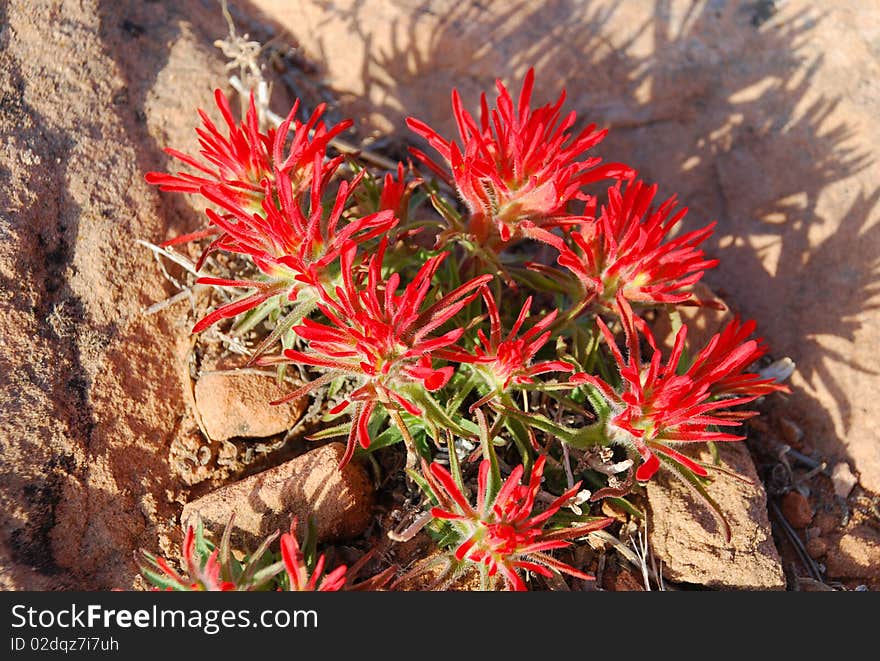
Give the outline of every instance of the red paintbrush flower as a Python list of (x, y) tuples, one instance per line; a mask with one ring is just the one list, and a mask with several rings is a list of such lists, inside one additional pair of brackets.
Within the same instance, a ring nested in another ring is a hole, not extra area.
[(414, 415), (421, 415), (421, 409), (407, 397), (407, 392), (413, 384), (433, 392), (446, 385), (454, 372), (452, 367), (433, 368), (432, 353), (456, 343), (464, 331), (456, 328), (436, 337), (431, 335), (478, 295), (475, 291), (493, 277), (487, 274), (473, 279), (424, 308), (433, 277), (446, 254), (430, 258), (400, 294), (396, 293), (400, 283), (400, 274), (392, 274), (386, 282), (381, 275), (381, 266), (387, 242), (383, 241), (377, 253), (371, 256), (366, 269), (366, 279), (356, 276), (354, 267), (355, 247), (352, 243), (342, 254), (342, 285), (335, 288), (334, 297), (324, 292), (318, 306), (330, 322), (330, 326), (307, 318), (293, 330), (308, 343), (307, 351), (285, 350), (284, 357), (288, 360), (325, 369), (328, 373), (279, 400), (285, 401), (299, 397), (340, 375), (357, 377), (360, 385), (331, 413), (340, 413), (351, 405), (354, 409), (347, 448), (341, 464), (349, 462), (357, 443), (366, 449), (370, 442), (367, 428), (371, 414), (378, 404), (394, 412), (399, 407)]
[[(605, 432), (611, 441), (633, 448), (643, 460), (635, 476), (641, 482), (650, 479), (660, 467), (660, 459), (676, 464), (699, 476), (708, 475), (705, 468), (671, 446), (698, 442), (742, 440), (746, 437), (718, 431), (714, 427), (737, 426), (756, 413), (752, 411), (729, 411), (724, 409), (751, 402), (761, 396), (777, 391), (788, 391), (787, 387), (744, 370), (767, 351), (761, 339), (746, 340), (754, 329), (754, 322), (743, 324), (737, 319), (712, 338), (684, 373), (678, 374), (679, 362), (683, 354), (687, 328), (683, 325), (676, 336), (671, 354), (665, 365), (661, 364), (662, 356), (646, 323), (634, 314), (620, 291), (618, 297), (629, 355), (624, 359), (607, 326), (597, 317), (598, 323), (618, 366), (623, 388), (619, 393), (600, 378), (585, 373), (572, 376), (572, 382), (589, 383), (599, 390), (611, 409)], [(639, 343), (639, 331), (652, 349), (651, 363), (643, 367)]]
[(221, 319), (235, 316), (255, 307), (271, 297), (282, 294), (290, 301), (296, 301), (303, 290), (310, 290), (311, 299), (317, 299), (319, 290), (338, 279), (338, 257), (347, 246), (356, 245), (386, 233), (397, 221), (388, 210), (340, 224), (343, 212), (353, 189), (357, 187), (359, 177), (351, 183), (344, 181), (340, 183), (334, 206), (326, 218), (322, 204), (323, 184), (318, 178), (312, 181), (308, 216), (303, 212), (301, 199), (295, 196), (291, 182), (280, 175), (273, 184), (266, 183), (267, 196), (263, 203), (262, 213), (251, 213), (239, 208), (234, 197), (230, 197), (226, 187), (206, 186), (202, 189), (207, 198), (229, 211), (222, 215), (208, 209), (209, 221), (223, 233), (204, 252), (196, 267), (201, 266), (206, 256), (217, 249), (249, 256), (260, 270), (269, 277), (265, 280), (233, 280), (209, 277), (199, 278), (196, 282), (218, 286), (254, 288), (256, 292), (219, 308), (198, 322), (192, 332), (200, 332)]
[(556, 571), (587, 580), (592, 577), (546, 554), (550, 550), (568, 547), (571, 540), (608, 526), (614, 519), (606, 518), (574, 527), (544, 531), (547, 521), (580, 490), (580, 482), (554, 500), (540, 513), (534, 513), (537, 495), (540, 488), (546, 457), (542, 455), (536, 460), (527, 484), (520, 484), (524, 471), (523, 465), (517, 466), (492, 498), (490, 486), (491, 461), (484, 459), (479, 467), (477, 502), (472, 506), (452, 475), (441, 464), (433, 463), (422, 470), (429, 489), (438, 504), (430, 510), (433, 517), (449, 521), (460, 540), (455, 551), (455, 558), (485, 566), (491, 578), (500, 572), (508, 589), (520, 591), (526, 589), (519, 570), (531, 571), (546, 577)]
[(297, 518), (294, 518), (289, 532), (281, 536), (280, 542), (282, 559), (289, 581), (289, 591), (340, 591), (345, 587), (347, 567), (343, 564), (324, 576), (325, 557), (322, 553), (318, 558), (313, 571), (309, 572), (302, 549), (296, 535)]
[(535, 109), (529, 108), (535, 72), (528, 70), (517, 105), (501, 81), (496, 81), (499, 93), (497, 108), (489, 109), (485, 94), (481, 96), (480, 124), (465, 110), (457, 89), (452, 92), (452, 104), (463, 147), (445, 139), (423, 122), (411, 117), (407, 119), (408, 126), (439, 152), (451, 170), (451, 174), (420, 150), (413, 149), (412, 154), (458, 190), (471, 215), (467, 230), (478, 244), (498, 250), (507, 243), (530, 235), (531, 226), (551, 227), (579, 222), (579, 218), (570, 217), (565, 209), (570, 201), (587, 199), (581, 188), (587, 184), (607, 178), (629, 176), (631, 169), (621, 164), (599, 165), (601, 158), (593, 157), (580, 160), (580, 156), (600, 142), (608, 132), (590, 125), (575, 136), (570, 131), (577, 119), (573, 111), (563, 118), (560, 111), (565, 98), (564, 90), (556, 103)]
[(547, 330), (557, 316), (557, 310), (553, 310), (536, 323), (520, 337), (517, 336), (529, 314), (533, 297), (528, 297), (507, 336), (503, 338), (500, 314), (495, 300), (488, 288), (483, 288), (482, 295), (489, 313), (490, 333), (488, 338), (481, 328), (477, 330), (478, 341), (471, 354), (454, 347), (440, 352), (441, 356), (458, 362), (474, 364), (484, 377), (491, 391), (472, 406), (472, 410), (480, 406), (496, 395), (507, 390), (511, 383), (520, 385), (534, 383), (534, 377), (549, 372), (570, 372), (575, 369), (570, 363), (557, 360), (548, 360), (532, 363), (533, 359), (551, 337), (551, 331)]
[(384, 177), (378, 205), (378, 210), (391, 210), (397, 219), (398, 217), (402, 222), (406, 222), (408, 215), (408, 209), (412, 192), (421, 182), (420, 178), (406, 182), (404, 164), (399, 162), (397, 167), (396, 178), (390, 171)]
[(218, 550), (213, 550), (207, 558), (202, 558), (197, 547), (197, 531), (191, 524), (187, 529), (182, 549), (182, 554), (186, 562), (187, 576), (182, 576), (172, 568), (166, 558), (156, 557), (146, 552), (141, 552), (145, 561), (142, 572), (159, 589), (175, 591), (234, 591), (238, 589), (234, 583), (221, 577), (221, 564), (218, 559)]
[[(558, 263), (573, 273), (579, 280), (583, 305), (593, 303), (615, 311), (619, 292), (631, 303), (650, 305), (685, 302), (692, 296), (686, 289), (698, 281), (706, 270), (717, 265), (717, 260), (706, 259), (699, 245), (711, 235), (714, 224), (667, 241), (668, 234), (685, 216), (687, 209), (682, 209), (670, 217), (676, 201), (673, 195), (655, 210), (649, 209), (658, 188), (635, 179), (624, 187), (619, 183), (609, 189), (607, 204), (602, 207), (600, 215), (591, 222), (584, 223), (568, 234), (575, 247), (571, 247), (559, 236), (539, 229), (540, 238), (559, 250)], [(585, 212), (586, 216), (595, 216), (595, 202), (590, 202)], [(538, 270), (547, 271), (538, 265), (531, 265)]]
[[(228, 197), (235, 200), (236, 206), (246, 212), (260, 212), (266, 192), (263, 182), (282, 175), (291, 181), (295, 192), (308, 189), (314, 172), (320, 173), (319, 178), (324, 179), (336, 169), (342, 157), (323, 162), (328, 143), (353, 123), (348, 119), (328, 129), (320, 119), (326, 106), (320, 104), (306, 124), (294, 119), (300, 103), (297, 99), (286, 120), (276, 129), (260, 132), (253, 94), (244, 121), (239, 125), (234, 121), (228, 100), (218, 88), (214, 94), (216, 103), (227, 126), (228, 135), (224, 135), (203, 110), (198, 110), (204, 127), (196, 130), (201, 148), (198, 158), (167, 147), (165, 152), (192, 167), (201, 174), (149, 172), (146, 176), (146, 182), (160, 186), (160, 190), (198, 194), (205, 185), (222, 185), (226, 187)], [(293, 136), (285, 155), (285, 144), (292, 128)]]
[(185, 574), (178, 573), (167, 560), (142, 550), (140, 556), (141, 573), (153, 586), (153, 590), (184, 591), (247, 591), (261, 589), (282, 569), (281, 563), (266, 565), (264, 555), (270, 543), (278, 536), (277, 532), (267, 537), (253, 554), (243, 564), (233, 560), (230, 547), (231, 529), (234, 516), (230, 518), (218, 548), (206, 540), (201, 521), (187, 527), (181, 551), (185, 562)]

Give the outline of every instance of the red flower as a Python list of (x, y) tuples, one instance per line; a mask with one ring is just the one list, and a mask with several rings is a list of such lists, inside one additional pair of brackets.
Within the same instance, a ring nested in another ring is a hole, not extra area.
[(222, 286), (255, 288), (257, 292), (219, 308), (198, 322), (192, 332), (199, 332), (221, 319), (236, 316), (279, 294), (285, 294), (288, 300), (295, 302), (303, 289), (311, 289), (312, 298), (318, 298), (317, 290), (339, 278), (337, 260), (343, 250), (386, 233), (397, 222), (390, 211), (384, 211), (351, 221), (340, 227), (340, 221), (351, 193), (357, 186), (359, 178), (350, 183), (342, 181), (337, 192), (334, 206), (326, 219), (322, 205), (323, 185), (318, 178), (312, 180), (308, 217), (303, 211), (301, 198), (295, 196), (290, 179), (278, 176), (273, 184), (265, 182), (267, 194), (260, 213), (250, 213), (239, 208), (234, 197), (230, 197), (226, 186), (204, 186), (202, 190), (206, 197), (230, 212), (223, 215), (207, 209), (209, 220), (223, 233), (204, 252), (197, 266), (201, 265), (207, 255), (218, 249), (249, 256), (257, 267), (270, 278), (264, 281), (248, 281), (203, 277), (198, 279), (198, 283)]
[(455, 348), (439, 352), (443, 356), (458, 362), (476, 364), (489, 383), (491, 392), (473, 405), (472, 409), (481, 405), (499, 393), (505, 391), (512, 382), (516, 384), (530, 384), (534, 382), (534, 377), (549, 372), (570, 372), (575, 369), (570, 363), (557, 360), (549, 360), (532, 363), (533, 359), (551, 337), (551, 331), (547, 329), (557, 316), (557, 310), (553, 310), (536, 323), (520, 337), (516, 337), (529, 314), (533, 297), (527, 298), (509, 333), (503, 338), (500, 316), (496, 302), (488, 288), (483, 288), (482, 295), (489, 312), (490, 334), (487, 338), (482, 329), (477, 329), (478, 342), (471, 355)]
[(451, 169), (452, 176), (423, 152), (413, 148), (412, 154), (456, 188), (471, 214), (468, 230), (481, 245), (501, 249), (505, 243), (528, 236), (532, 225), (548, 227), (580, 222), (565, 211), (569, 201), (587, 199), (581, 189), (584, 185), (610, 177), (622, 177), (630, 174), (630, 168), (620, 164), (599, 165), (601, 159), (594, 157), (579, 160), (580, 155), (600, 142), (607, 134), (591, 124), (575, 136), (570, 131), (577, 119), (573, 111), (562, 119), (560, 111), (565, 98), (564, 90), (555, 104), (531, 110), (530, 102), (535, 72), (528, 70), (517, 105), (499, 79), (496, 84), (499, 92), (496, 109), (489, 110), (485, 94), (481, 96), (480, 125), (464, 108), (457, 90), (452, 92), (452, 103), (463, 147), (445, 139), (424, 123), (412, 117), (407, 119), (408, 126), (438, 151)]
[[(619, 291), (629, 302), (649, 305), (685, 302), (692, 296), (685, 290), (701, 278), (705, 270), (717, 266), (717, 260), (706, 259), (699, 245), (711, 235), (714, 223), (702, 229), (665, 241), (669, 233), (687, 213), (686, 208), (669, 217), (677, 199), (671, 196), (654, 211), (649, 208), (658, 188), (637, 180), (629, 182), (624, 191), (620, 182), (608, 190), (608, 204), (603, 206), (600, 215), (592, 222), (583, 223), (569, 235), (576, 248), (569, 247), (562, 238), (549, 232), (539, 230), (541, 239), (559, 249), (558, 263), (572, 272), (580, 282), (584, 305), (592, 302), (614, 311)], [(586, 216), (595, 216), (595, 201), (585, 211)]]
[(296, 535), (297, 518), (293, 518), (290, 532), (282, 535), (280, 542), (282, 558), (289, 580), (289, 591), (341, 591), (345, 585), (347, 568), (344, 564), (323, 576), (325, 557), (322, 553), (318, 558), (313, 571), (309, 573), (302, 550)]
[[(319, 120), (326, 106), (320, 104), (306, 124), (294, 119), (300, 103), (297, 99), (286, 120), (276, 129), (260, 132), (253, 94), (251, 94), (249, 108), (241, 125), (236, 124), (226, 97), (218, 88), (213, 96), (227, 126), (228, 135), (224, 136), (203, 110), (198, 110), (204, 127), (196, 130), (201, 147), (200, 159), (170, 148), (165, 150), (168, 154), (192, 167), (201, 174), (149, 172), (146, 176), (147, 183), (159, 185), (162, 191), (201, 193), (203, 186), (220, 184), (227, 188), (227, 194), (243, 211), (260, 212), (266, 190), (262, 181), (283, 175), (292, 181), (295, 192), (307, 189), (315, 172), (322, 178), (333, 172), (341, 161), (341, 157), (322, 163), (328, 143), (353, 123), (346, 120), (329, 129)], [(285, 156), (284, 147), (292, 127), (293, 137)]]
[(531, 571), (546, 577), (554, 571), (585, 579), (592, 577), (548, 555), (544, 551), (568, 547), (570, 540), (603, 528), (613, 521), (609, 517), (579, 526), (545, 531), (544, 527), (550, 518), (579, 491), (580, 482), (565, 492), (539, 514), (533, 513), (547, 457), (541, 455), (534, 465), (528, 484), (520, 484), (525, 469), (520, 465), (514, 469), (493, 498), (489, 494), (491, 464), (489, 460), (482, 460), (479, 470), (476, 508), (472, 506), (450, 473), (441, 464), (433, 463), (423, 471), (430, 490), (439, 504), (430, 511), (433, 517), (450, 521), (461, 540), (455, 552), (455, 558), (486, 566), (490, 577), (500, 572), (508, 589), (520, 591), (526, 588), (518, 570)]
[(221, 564), (218, 559), (218, 550), (213, 550), (207, 558), (203, 558), (199, 552), (197, 541), (197, 532), (191, 524), (187, 529), (182, 550), (188, 574), (185, 578), (172, 568), (165, 558), (157, 557), (142, 551), (147, 566), (142, 568), (144, 575), (157, 587), (153, 588), (175, 591), (234, 591), (239, 588), (232, 582), (221, 578)]
[(408, 217), (409, 205), (413, 190), (418, 186), (421, 180), (417, 179), (407, 182), (405, 178), (405, 172), (403, 163), (398, 162), (396, 177), (390, 172), (385, 174), (378, 204), (378, 210), (389, 210), (393, 212), (395, 217), (405, 222)]
[[(671, 447), (682, 444), (713, 441), (737, 441), (746, 438), (712, 429), (717, 426), (739, 426), (743, 420), (757, 414), (752, 411), (735, 411), (721, 410), (750, 402), (773, 391), (788, 391), (788, 387), (743, 371), (767, 351), (761, 340), (745, 340), (754, 329), (754, 322), (743, 324), (737, 319), (733, 321), (719, 334), (715, 335), (683, 374), (678, 373), (688, 327), (682, 326), (675, 339), (673, 350), (665, 365), (661, 364), (661, 354), (649, 329), (642, 319), (634, 315), (620, 292), (618, 296), (628, 349), (628, 359), (624, 359), (607, 326), (597, 317), (597, 321), (618, 365), (623, 386), (620, 394), (598, 377), (582, 374), (574, 375), (571, 381), (589, 383), (598, 388), (611, 407), (611, 415), (607, 423), (607, 433), (611, 440), (634, 448), (644, 461), (635, 473), (639, 481), (649, 480), (661, 466), (658, 455), (700, 476), (708, 475), (705, 468)], [(652, 349), (650, 364), (642, 366), (638, 330)]]
[(342, 255), (342, 286), (335, 287), (335, 299), (325, 292), (317, 306), (330, 321), (329, 325), (306, 319), (293, 330), (308, 343), (308, 351), (284, 350), (286, 359), (326, 369), (326, 374), (285, 397), (282, 401), (299, 397), (339, 375), (348, 374), (359, 379), (359, 386), (331, 413), (338, 413), (353, 404), (352, 426), (342, 466), (350, 460), (358, 441), (363, 448), (369, 447), (368, 425), (371, 414), (378, 404), (395, 411), (398, 406), (414, 415), (421, 415), (421, 409), (407, 397), (406, 391), (414, 384), (432, 392), (446, 385), (453, 373), (453, 367), (433, 368), (432, 353), (456, 343), (464, 331), (459, 327), (434, 338), (432, 334), (478, 295), (475, 290), (492, 278), (490, 274), (474, 278), (423, 309), (433, 277), (446, 254), (439, 255), (428, 260), (400, 295), (396, 293), (400, 283), (400, 274), (392, 274), (385, 282), (380, 273), (386, 244), (384, 240), (367, 265), (366, 280), (355, 276), (353, 243)]

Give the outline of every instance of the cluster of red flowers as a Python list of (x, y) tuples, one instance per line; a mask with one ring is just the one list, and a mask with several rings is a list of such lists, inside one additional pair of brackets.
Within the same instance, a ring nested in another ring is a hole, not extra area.
[[(706, 468), (670, 446), (700, 442), (742, 440), (746, 437), (718, 431), (717, 426), (738, 426), (756, 412), (720, 410), (751, 402), (764, 395), (787, 388), (746, 369), (765, 354), (766, 347), (761, 340), (748, 340), (754, 329), (754, 322), (742, 323), (738, 318), (731, 322), (700, 351), (685, 371), (680, 369), (688, 326), (682, 325), (676, 336), (673, 349), (665, 365), (652, 333), (644, 321), (633, 314), (623, 292), (618, 292), (618, 298), (629, 356), (623, 357), (608, 326), (598, 317), (597, 322), (615, 360), (623, 386), (620, 393), (601, 378), (584, 373), (575, 374), (571, 381), (587, 383), (597, 388), (610, 404), (612, 413), (607, 422), (607, 435), (610, 440), (632, 447), (643, 461), (636, 473), (636, 480), (648, 481), (660, 467), (659, 455), (671, 462), (702, 477), (709, 475)], [(653, 352), (647, 367), (642, 364), (639, 334), (646, 340)]]
[(491, 485), (492, 461), (484, 458), (479, 467), (476, 507), (472, 506), (459, 485), (461, 479), (456, 480), (448, 470), (438, 463), (433, 463), (423, 471), (431, 495), (437, 504), (430, 512), (438, 519), (450, 521), (457, 533), (456, 559), (483, 566), (491, 578), (500, 573), (509, 589), (520, 591), (527, 589), (518, 570), (525, 570), (549, 577), (553, 570), (586, 580), (593, 577), (548, 555), (546, 551), (570, 546), (569, 540), (585, 536), (610, 524), (612, 519), (602, 518), (578, 526), (544, 530), (546, 523), (580, 490), (580, 482), (553, 500), (541, 513), (534, 513), (547, 457), (542, 456), (535, 462), (527, 484), (520, 484), (525, 470), (522, 465), (516, 467), (501, 486)]
[[(219, 307), (195, 324), (194, 332), (250, 311), (260, 319), (282, 319), (269, 339), (288, 333), (280, 353), (259, 357), (261, 365), (295, 363), (314, 369), (319, 375), (280, 401), (301, 397), (327, 384), (348, 384), (331, 415), (351, 411), (345, 464), (358, 448), (371, 448), (371, 422), (378, 410), (396, 424), (411, 456), (417, 452), (401, 415), (407, 414), (429, 429), (468, 434), (458, 406), (467, 403), (471, 413), (490, 403), (511, 432), (525, 423), (568, 443), (576, 432), (514, 406), (513, 390), (588, 391), (596, 419), (586, 444), (623, 447), (636, 464), (635, 479), (648, 481), (662, 464), (695, 480), (708, 476), (706, 468), (681, 451), (680, 444), (741, 439), (716, 428), (738, 425), (753, 412), (729, 410), (784, 387), (747, 370), (767, 350), (760, 340), (749, 339), (755, 324), (734, 321), (690, 361), (685, 360), (686, 327), (681, 327), (666, 363), (640, 311), (695, 302), (690, 288), (717, 263), (700, 248), (712, 234), (712, 225), (673, 236), (687, 209), (677, 210), (674, 196), (655, 206), (657, 186), (642, 182), (632, 168), (588, 155), (606, 135), (593, 124), (575, 133), (576, 113), (563, 114), (564, 92), (555, 103), (531, 108), (534, 74), (528, 72), (517, 102), (499, 80), (496, 108), (482, 95), (478, 122), (454, 90), (451, 103), (461, 141), (448, 140), (419, 119), (408, 118), (409, 127), (441, 155), (439, 162), (417, 148), (412, 155), (459, 194), (460, 206), (429, 184), (426, 195), (443, 218), (433, 249), (413, 239), (437, 221), (417, 217), (414, 191), (425, 182), (408, 176), (403, 163), (379, 179), (362, 170), (344, 180), (344, 158), (327, 156), (332, 141), (352, 123), (325, 126), (320, 106), (305, 123), (297, 119), (298, 104), (278, 128), (261, 132), (253, 99), (241, 125), (236, 124), (226, 99), (218, 90), (216, 100), (227, 129), (225, 134), (201, 112), (200, 158), (167, 150), (198, 173), (148, 174), (146, 179), (165, 190), (198, 194), (214, 206), (206, 210), (210, 228), (169, 242), (212, 237), (197, 263), (199, 270), (215, 252), (244, 256), (252, 266), (246, 273), (201, 276), (197, 282), (249, 293)], [(423, 474), (435, 501), (434, 517), (451, 522), (460, 535), (456, 555), (502, 575), (509, 588), (524, 587), (519, 571), (581, 573), (544, 553), (588, 532), (583, 526), (546, 533), (541, 529), (575, 493), (568, 490), (537, 515), (532, 513), (546, 461), (532, 435), (530, 444), (516, 440), (523, 459), (496, 493), (487, 487), (489, 462), (480, 466), (476, 509), (464, 497), (460, 483), (435, 462)], [(291, 585), (331, 590), (341, 582), (343, 573), (304, 575), (296, 538), (284, 535), (282, 550)], [(195, 584), (222, 588), (213, 557), (198, 568)], [(571, 347), (591, 321), (595, 321), (589, 361)], [(538, 241), (556, 262), (516, 261), (528, 252), (528, 241)], [(596, 359), (606, 363), (605, 377), (616, 367), (620, 380), (597, 377)], [(614, 328), (624, 331), (627, 356), (618, 348)], [(651, 347), (651, 359), (643, 365), (640, 341)], [(537, 321), (526, 326), (533, 306), (544, 309)], [(182, 585), (189, 583), (160, 564), (159, 569)], [(528, 486), (519, 481), (534, 460)], [(597, 343), (600, 333), (607, 346), (606, 358)], [(605, 194), (588, 192), (604, 181)], [(268, 339), (255, 353), (271, 349)]]

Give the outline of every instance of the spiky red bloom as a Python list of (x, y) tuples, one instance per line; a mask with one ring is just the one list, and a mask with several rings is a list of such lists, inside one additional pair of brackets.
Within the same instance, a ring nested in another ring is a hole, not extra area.
[[(544, 231), (541, 239), (559, 249), (558, 263), (573, 273), (579, 280), (585, 305), (593, 302), (607, 309), (616, 310), (616, 301), (619, 291), (630, 303), (650, 305), (684, 302), (692, 296), (686, 289), (699, 280), (706, 270), (717, 265), (717, 260), (706, 259), (702, 250), (698, 246), (712, 234), (714, 223), (667, 241), (668, 234), (685, 216), (687, 209), (683, 209), (672, 215), (677, 200), (673, 195), (654, 210), (650, 208), (657, 191), (657, 185), (648, 186), (638, 179), (623, 187), (620, 182), (609, 189), (607, 204), (602, 206), (600, 215), (593, 222), (583, 223), (569, 234), (574, 247), (569, 246), (561, 237)], [(584, 215), (595, 216), (595, 202), (589, 204)]]
[(347, 374), (358, 378), (361, 384), (331, 413), (338, 413), (353, 405), (352, 427), (342, 464), (348, 463), (357, 442), (366, 449), (370, 441), (367, 428), (371, 414), (378, 404), (394, 411), (399, 407), (414, 415), (421, 415), (422, 410), (402, 393), (408, 385), (417, 384), (432, 392), (446, 385), (454, 372), (452, 367), (433, 368), (432, 353), (456, 342), (464, 332), (462, 328), (456, 328), (436, 337), (431, 335), (478, 295), (475, 291), (493, 277), (486, 275), (472, 279), (425, 308), (424, 304), (434, 275), (447, 253), (429, 259), (400, 294), (396, 293), (400, 283), (400, 274), (394, 273), (385, 282), (380, 273), (386, 244), (384, 240), (379, 249), (369, 260), (365, 278), (355, 276), (353, 244), (342, 255), (342, 285), (335, 288), (334, 297), (324, 293), (318, 307), (330, 321), (330, 326), (307, 318), (293, 330), (309, 343), (307, 352), (289, 349), (284, 352), (286, 359), (325, 369), (327, 374), (288, 395), (281, 402), (298, 397), (340, 375)]
[[(574, 375), (572, 381), (589, 383), (599, 389), (613, 410), (606, 426), (611, 440), (634, 448), (643, 460), (636, 473), (636, 479), (643, 481), (650, 479), (660, 467), (658, 454), (700, 476), (707, 476), (706, 469), (670, 446), (699, 442), (742, 440), (746, 437), (714, 430), (715, 426), (726, 427), (737, 426), (757, 412), (723, 410), (751, 402), (761, 396), (777, 391), (788, 391), (787, 387), (744, 370), (766, 353), (766, 345), (759, 339), (746, 340), (755, 328), (754, 322), (741, 323), (737, 318), (715, 335), (683, 374), (678, 373), (679, 362), (683, 353), (687, 327), (683, 325), (677, 334), (671, 354), (665, 365), (661, 364), (662, 356), (646, 323), (635, 315), (618, 293), (629, 356), (624, 358), (607, 326), (597, 317), (597, 321), (618, 366), (622, 382), (622, 391), (618, 392), (600, 378), (585, 374)], [(652, 349), (651, 363), (643, 367), (639, 343), (639, 331)]]
[(226, 188), (217, 186), (203, 188), (206, 197), (230, 212), (223, 215), (207, 209), (209, 220), (223, 233), (204, 252), (197, 266), (213, 251), (223, 250), (249, 256), (257, 267), (270, 278), (263, 281), (230, 280), (210, 277), (198, 278), (199, 283), (230, 287), (245, 287), (257, 289), (255, 293), (218, 308), (197, 323), (192, 332), (199, 332), (221, 319), (235, 316), (255, 307), (272, 296), (284, 293), (289, 301), (295, 301), (303, 289), (317, 290), (338, 277), (337, 258), (348, 245), (356, 245), (386, 233), (397, 222), (390, 210), (377, 213), (341, 224), (342, 215), (352, 190), (356, 188), (359, 180), (340, 182), (334, 206), (326, 218), (322, 204), (323, 186), (320, 180), (313, 178), (308, 216), (303, 212), (301, 200), (295, 196), (289, 179), (278, 177), (273, 185), (266, 182), (267, 196), (262, 205), (262, 213), (250, 213), (238, 208), (235, 199), (230, 197)]
[(172, 568), (165, 558), (157, 557), (147, 553), (143, 554), (149, 566), (143, 568), (144, 573), (154, 584), (163, 586), (165, 590), (180, 591), (233, 591), (237, 590), (236, 584), (221, 579), (221, 564), (218, 559), (219, 550), (214, 550), (207, 559), (203, 561), (198, 552), (196, 542), (196, 531), (191, 524), (187, 529), (182, 550), (183, 556), (186, 562), (187, 576), (182, 576)]
[(490, 333), (488, 338), (481, 328), (477, 330), (478, 342), (471, 354), (455, 348), (442, 351), (441, 355), (460, 362), (478, 365), (486, 376), (492, 391), (471, 408), (479, 406), (499, 392), (505, 391), (512, 382), (516, 384), (532, 384), (536, 376), (550, 372), (570, 372), (575, 369), (570, 363), (557, 360), (549, 360), (532, 363), (533, 359), (551, 337), (551, 331), (547, 330), (557, 316), (557, 310), (553, 310), (536, 323), (520, 337), (516, 337), (529, 315), (532, 297), (527, 298), (515, 322), (505, 338), (502, 334), (502, 326), (499, 311), (494, 297), (488, 289), (484, 287), (482, 294), (489, 313)]
[[(214, 94), (216, 103), (227, 126), (227, 135), (223, 134), (202, 109), (198, 110), (204, 127), (196, 129), (201, 147), (198, 158), (170, 148), (165, 150), (168, 154), (192, 167), (201, 174), (149, 172), (146, 176), (146, 182), (160, 186), (160, 190), (200, 194), (203, 186), (220, 184), (228, 188), (228, 196), (236, 201), (236, 205), (244, 211), (259, 212), (266, 191), (263, 181), (282, 175), (292, 182), (295, 191), (307, 189), (315, 172), (320, 179), (335, 170), (342, 157), (323, 162), (328, 143), (340, 133), (350, 127), (353, 122), (346, 120), (329, 129), (320, 119), (326, 106), (320, 104), (306, 124), (294, 119), (300, 103), (297, 99), (286, 120), (276, 129), (260, 132), (253, 94), (244, 120), (240, 125), (235, 122), (228, 101), (222, 91), (217, 89)], [(285, 155), (285, 144), (292, 128), (293, 136)]]
[(297, 521), (294, 517), (290, 532), (282, 535), (280, 541), (282, 560), (289, 579), (289, 591), (339, 591), (345, 587), (347, 567), (343, 564), (324, 576), (325, 557), (322, 553), (316, 561), (314, 569), (310, 574), (308, 570), (300, 544), (296, 536), (296, 527)]
[(580, 490), (580, 481), (556, 499), (542, 512), (535, 514), (536, 497), (540, 488), (546, 457), (542, 455), (534, 464), (528, 484), (520, 484), (524, 469), (522, 465), (517, 466), (501, 486), (494, 498), (490, 500), (487, 489), (491, 467), (490, 460), (482, 460), (479, 470), (476, 508), (472, 506), (447, 469), (435, 462), (423, 472), (429, 487), (438, 504), (430, 510), (433, 517), (450, 521), (462, 539), (455, 552), (456, 559), (485, 565), (490, 576), (501, 573), (508, 589), (520, 591), (527, 589), (518, 570), (531, 571), (546, 577), (554, 571), (585, 579), (593, 578), (543, 552), (570, 546), (568, 540), (587, 535), (610, 524), (612, 519), (602, 519), (579, 526), (545, 531), (544, 527), (550, 518)]
[(582, 154), (599, 143), (608, 132), (590, 125), (574, 136), (570, 131), (577, 119), (574, 110), (562, 119), (561, 110), (565, 97), (564, 90), (556, 103), (535, 109), (529, 108), (535, 72), (530, 69), (525, 78), (517, 105), (500, 79), (496, 82), (498, 90), (497, 109), (489, 109), (485, 94), (481, 96), (480, 124), (465, 110), (457, 89), (452, 92), (452, 104), (462, 144), (446, 140), (424, 122), (411, 117), (407, 119), (408, 126), (439, 152), (451, 170), (451, 174), (418, 149), (412, 149), (413, 155), (456, 188), (471, 214), (468, 230), (481, 245), (497, 249), (507, 242), (529, 235), (531, 225), (549, 227), (578, 222), (565, 211), (569, 201), (586, 199), (581, 187), (606, 178), (628, 176), (632, 170), (621, 164), (598, 165), (602, 159), (595, 157), (579, 159)]
[(422, 181), (417, 179), (406, 181), (404, 164), (399, 162), (397, 168), (396, 177), (390, 172), (385, 175), (378, 205), (378, 210), (389, 210), (393, 212), (396, 218), (406, 221), (410, 199), (413, 191)]

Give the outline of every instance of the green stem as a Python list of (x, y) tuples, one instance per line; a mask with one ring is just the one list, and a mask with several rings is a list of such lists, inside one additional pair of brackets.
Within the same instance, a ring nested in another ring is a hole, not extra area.
[(575, 429), (559, 424), (540, 414), (526, 414), (519, 410), (502, 407), (502, 412), (518, 420), (524, 424), (553, 435), (572, 447), (579, 449), (586, 449), (592, 447), (608, 445), (610, 441), (605, 432), (605, 426), (602, 419), (591, 425)]
[[(528, 438), (528, 432), (524, 425), (517, 419), (505, 415), (505, 425), (509, 431), (522, 457), (524, 469), (526, 474), (530, 474), (532, 465), (532, 454)], [(515, 409), (524, 415), (517, 406), (510, 394), (507, 392), (502, 392), (499, 397), (506, 409)]]

